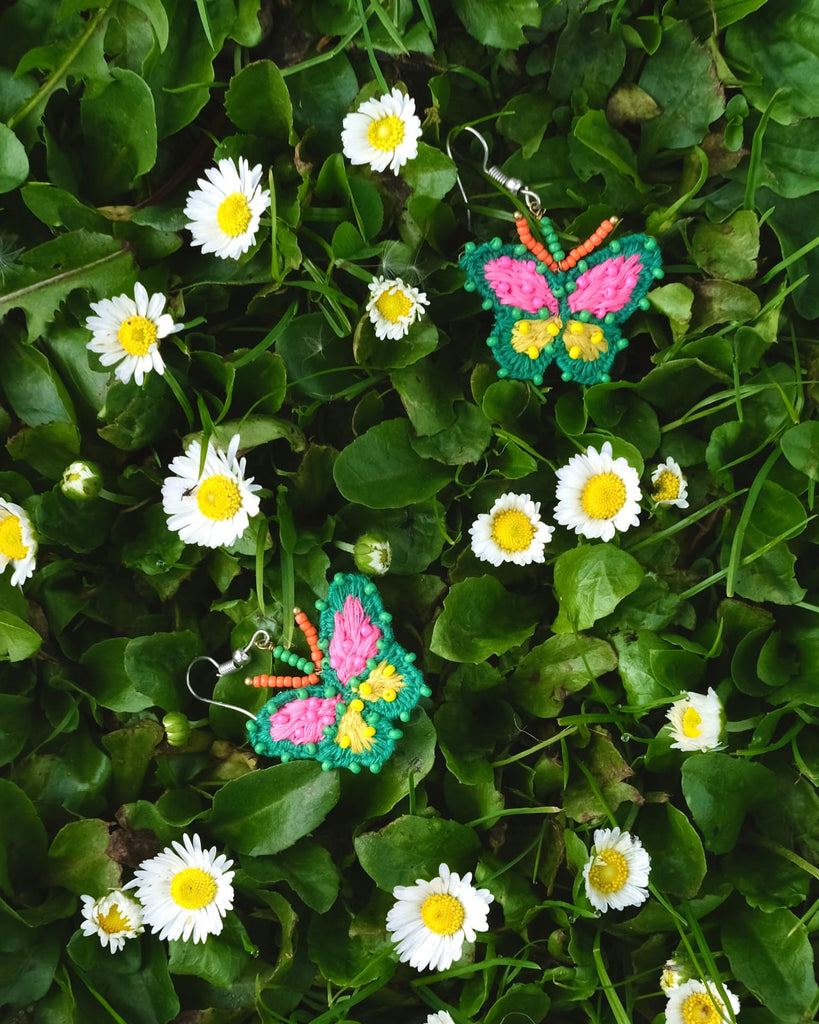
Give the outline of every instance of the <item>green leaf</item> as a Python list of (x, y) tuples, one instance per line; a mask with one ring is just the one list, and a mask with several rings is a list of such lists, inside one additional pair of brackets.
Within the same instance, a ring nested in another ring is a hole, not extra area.
[(813, 1018), (819, 995), (814, 969), (814, 956), (805, 926), (795, 915), (784, 908), (765, 913), (749, 908), (735, 905), (723, 920), (722, 943), (728, 958), (733, 976), (748, 989), (783, 1024), (803, 1024)]
[(540, 25), (541, 13), (537, 0), (453, 0), (453, 9), (470, 34), (482, 44), (502, 48), (516, 48), (526, 40), (522, 27)]
[(819, 480), (819, 423), (814, 420), (797, 424), (785, 432), (780, 439), (780, 443), (783, 453), (790, 464), (799, 471), (806, 474), (811, 480)]
[(696, 823), (702, 834), (706, 849), (714, 853), (726, 853), (734, 848), (745, 814), (761, 801), (772, 798), (775, 791), (775, 775), (762, 765), (717, 752), (693, 753), (682, 765), (682, 792)]
[(419, 141), (417, 156), (405, 165), (402, 172), (405, 180), (416, 194), (441, 200), (456, 185), (457, 169), (452, 159), (438, 149)]
[(5, 193), (13, 190), (26, 180), (29, 172), (29, 164), (27, 155), (24, 147), (12, 130), (4, 124), (0, 124), (0, 193)]
[(819, 187), (819, 118), (800, 120), (797, 124), (780, 125), (772, 121), (766, 127), (762, 152), (762, 183), (779, 196), (787, 198), (797, 198), (816, 192)]
[(594, 153), (601, 157), (619, 173), (630, 179), (636, 187), (642, 191), (647, 190), (638, 173), (635, 154), (624, 136), (612, 128), (603, 111), (589, 110), (576, 120), (573, 127), (573, 136)]
[(399, 508), (405, 505), (423, 501), (436, 495), (451, 480), (451, 474), (438, 463), (421, 457), (413, 449), (409, 423), (405, 419), (390, 420), (373, 427), (345, 448), (334, 463), (333, 474), (338, 489), (345, 498), (371, 508)]
[(243, 869), (253, 880), (268, 884), (284, 880), (300, 899), (319, 914), (325, 914), (335, 902), (339, 891), (339, 872), (329, 852), (320, 844), (309, 838), (304, 838), (288, 849), (272, 857), (243, 859)]
[(4, 724), (4, 728), (0, 735), (0, 767), (14, 760), (27, 743), (30, 729), (34, 718), (34, 712), (33, 701), (27, 697), (15, 694), (0, 694), (0, 719)]
[(205, 943), (178, 940), (169, 942), (168, 968), (171, 974), (200, 977), (214, 987), (230, 989), (250, 960), (250, 955), (246, 947), (251, 943), (243, 926), (235, 914), (227, 913), (223, 929), (219, 935), (209, 935)]
[(4, 346), (4, 369), (2, 385), (9, 402), (17, 416), (30, 427), (56, 422), (76, 424), (76, 416), (72, 402), (61, 380), (51, 366), (47, 358), (38, 350), (30, 346), (23, 345), (12, 337), (7, 337)]
[(225, 98), (225, 108), (229, 118), (242, 131), (268, 139), (280, 146), (287, 146), (293, 124), (293, 113), (289, 93), (279, 70), (271, 60), (260, 60), (245, 66), (238, 74), (232, 77)]
[(669, 803), (644, 806), (639, 817), (639, 834), (642, 842), (651, 857), (651, 880), (664, 893), (689, 899), (697, 895), (705, 877), (707, 868), (705, 855), (701, 840), (685, 814)]
[(530, 1024), (538, 1024), (546, 1018), (551, 1002), (542, 985), (531, 983), (516, 983), (509, 986), (502, 996), (492, 1004), (487, 1014), (483, 1019), (483, 1024), (517, 1024), (525, 1019)]
[(98, 819), (68, 822), (55, 836), (48, 853), (48, 877), (52, 884), (60, 886), (78, 895), (88, 895), (98, 898), (120, 885), (120, 867), (107, 853), (110, 839), (108, 823)]
[(644, 575), (643, 569), (633, 557), (610, 544), (583, 545), (561, 554), (554, 565), (554, 588), (560, 603), (560, 612), (553, 627), (557, 633), (587, 629), (599, 619), (611, 613), (622, 599), (639, 587)]
[(506, 104), (497, 123), (498, 131), (502, 134), (521, 145), (524, 158), (529, 159), (537, 150), (550, 121), (555, 102), (543, 95), (527, 93), (523, 93), (511, 98)]
[(411, 438), (411, 443), (416, 452), (423, 457), (434, 459), (447, 465), (461, 466), (479, 461), (489, 445), (492, 435), (492, 429), (489, 421), (479, 407), (467, 401), (457, 401), (454, 406), (455, 420), (450, 426), (432, 435)]
[(149, 718), (144, 718), (132, 724), (103, 736), (101, 742), (111, 758), (113, 785), (113, 801), (118, 805), (135, 800), (138, 796), (144, 779), (156, 748), (165, 737), (165, 731), (159, 723)]
[(617, 668), (617, 657), (611, 646), (601, 639), (579, 635), (565, 634), (551, 637), (542, 644), (532, 649), (522, 660), (510, 680), (512, 686), (511, 697), (514, 703), (540, 718), (553, 718), (560, 714), (568, 696), (583, 689), (596, 678)]
[(406, 815), (396, 819), (380, 830), (361, 834), (355, 838), (354, 846), (362, 868), (375, 882), (379, 888), (389, 892), (397, 885), (412, 885), (417, 878), (430, 879), (438, 875), (440, 863), (446, 863), (450, 869), (461, 874), (474, 870), (481, 846), (474, 831), (459, 823), (439, 818), (428, 818)]
[(84, 138), (84, 148), (90, 180), (100, 200), (110, 201), (130, 189), (136, 180), (152, 169), (156, 161), (157, 151), (156, 117), (152, 93), (141, 77), (132, 71), (122, 68), (111, 68), (112, 79), (101, 92), (85, 93), (80, 105), (81, 121)]
[(10, 612), (0, 611), (0, 660), (7, 659), (12, 662), (19, 662), (32, 656), (41, 647), (42, 637), (34, 629), (19, 617)]
[(9, 441), (6, 447), (13, 459), (23, 462), (52, 480), (59, 480), (66, 466), (79, 455), (81, 438), (78, 428), (71, 423), (53, 422), (21, 430)]
[(536, 612), (530, 600), (507, 592), (495, 576), (469, 578), (452, 586), (444, 603), (443, 610), (435, 622), (430, 647), (433, 652), (451, 661), (475, 663), (484, 662), (491, 654), (501, 654), (525, 641), (533, 633), (536, 623)]
[(692, 254), (698, 266), (712, 276), (732, 281), (741, 281), (755, 276), (757, 267), (756, 258), (759, 251), (759, 225), (755, 212), (741, 210), (722, 223), (701, 223), (695, 231), (692, 242)]
[(335, 805), (339, 795), (339, 777), (337, 772), (324, 772), (317, 763), (310, 761), (296, 761), (252, 772), (225, 784), (215, 795), (210, 824), (215, 835), (238, 852), (253, 855), (274, 854), (288, 848), (319, 825)]
[(14, 824), (0, 831), (0, 888), (10, 898), (15, 899), (18, 891), (24, 891), (30, 879), (40, 872), (46, 856), (47, 838), (46, 830), (34, 805), (21, 788), (9, 781), (0, 778), (0, 814), (5, 822)]
[(416, 364), (426, 356), (435, 351), (439, 343), (439, 335), (436, 327), (428, 322), (417, 322), (411, 325), (404, 337), (397, 339), (378, 339), (369, 317), (365, 317), (357, 324), (353, 344), (353, 352), (356, 362), (361, 365), (378, 369), (399, 369)]
[(637, 804), (643, 804), (643, 798), (639, 791), (624, 780), (633, 776), (634, 772), (617, 749), (607, 734), (596, 728), (591, 734), (589, 745), (583, 753), (582, 758), (587, 771), (575, 774), (565, 792), (563, 805), (566, 814), (575, 821), (586, 822), (600, 818), (615, 811), (621, 803), (628, 801)]

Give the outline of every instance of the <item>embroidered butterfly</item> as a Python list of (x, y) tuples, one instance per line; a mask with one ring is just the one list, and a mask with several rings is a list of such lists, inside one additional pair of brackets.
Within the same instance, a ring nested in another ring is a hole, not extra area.
[(498, 237), (485, 244), (467, 243), (460, 263), (466, 274), (465, 289), (484, 296), (483, 309), (494, 311), (494, 326), (487, 342), (500, 366), (498, 376), (542, 384), (545, 370), (556, 361), (564, 380), (588, 385), (609, 380), (615, 353), (629, 345), (619, 327), (637, 308), (648, 309), (647, 291), (663, 274), (657, 241), (643, 234), (629, 235), (593, 252), (615, 225), (616, 217), (605, 221), (589, 239), (565, 257), (550, 221), (544, 217), (541, 222), (546, 247), (532, 238), (525, 218), (519, 215), (516, 222), (520, 245), (503, 244)]
[(299, 667), (313, 667), (306, 677), (256, 676), (245, 680), (247, 685), (282, 688), (247, 725), (250, 740), (257, 753), (287, 761), (296, 758), (316, 759), (325, 770), (343, 766), (356, 773), (364, 767), (377, 774), (403, 734), (394, 722), (407, 722), (420, 697), (432, 694), (415, 664), (415, 655), (406, 651), (395, 639), (391, 626), (392, 616), (386, 612), (376, 587), (367, 577), (354, 574), (336, 574), (326, 600), (315, 602), (320, 615), (318, 630), (303, 612), (296, 610), (295, 617), (309, 644), (312, 663), (276, 649), (273, 654)]

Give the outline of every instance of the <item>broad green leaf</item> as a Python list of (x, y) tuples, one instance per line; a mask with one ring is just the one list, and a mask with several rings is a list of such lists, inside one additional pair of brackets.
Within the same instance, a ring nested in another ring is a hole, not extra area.
[(761, 182), (777, 195), (787, 198), (797, 198), (816, 192), (819, 187), (819, 173), (816, 168), (819, 157), (819, 117), (801, 120), (797, 124), (781, 125), (771, 121), (766, 127), (762, 152), (763, 175)]
[(102, 896), (120, 885), (120, 867), (107, 853), (110, 839), (108, 823), (94, 818), (81, 821), (68, 822), (55, 836), (48, 853), (48, 875), (52, 884), (60, 886), (78, 895)]
[(525, 26), (538, 26), (541, 19), (541, 13), (537, 0), (453, 0), (453, 8), (469, 33), (482, 44), (502, 48), (515, 48), (525, 42), (525, 36), (521, 29)]
[(565, 552), (558, 557), (554, 567), (554, 588), (560, 603), (560, 612), (554, 627), (559, 633), (586, 629), (616, 608), (620, 600), (638, 588), (644, 576), (643, 569), (633, 557), (610, 544), (592, 544), (579, 547)]
[(9, 402), (17, 416), (30, 427), (57, 422), (72, 424), (76, 422), (76, 415), (70, 398), (62, 382), (51, 366), (48, 360), (38, 349), (21, 344), (12, 337), (5, 339), (4, 354), (4, 369), (2, 385)]
[(60, 479), (67, 465), (73, 461), (80, 453), (81, 438), (79, 429), (72, 423), (52, 422), (20, 430), (7, 444), (7, 449), (12, 458), (34, 468), (45, 476), (55, 481)]
[[(339, 871), (330, 854), (323, 846), (309, 838), (303, 838), (290, 848), (270, 857), (243, 858), (243, 870), (254, 880), (266, 885), (284, 880), (300, 899), (319, 914), (325, 914), (335, 902), (339, 891)], [(373, 777), (370, 781), (381, 781)]]
[(499, 999), (492, 1004), (487, 1015), (483, 1018), (484, 1024), (502, 1024), (525, 1020), (533, 1024), (538, 1024), (546, 1018), (551, 1002), (542, 985), (533, 983), (515, 983), (510, 986)]
[(651, 857), (651, 879), (663, 893), (688, 899), (697, 896), (706, 874), (706, 859), (701, 840), (685, 814), (669, 803), (644, 806), (639, 815), (639, 833), (641, 841)]
[(796, 469), (805, 474), (812, 480), (819, 480), (819, 423), (813, 420), (795, 425), (785, 432), (780, 439), (782, 451), (789, 463)]
[(586, 771), (575, 771), (564, 795), (563, 806), (567, 815), (575, 821), (586, 822), (600, 818), (617, 809), (621, 803), (628, 801), (637, 804), (643, 804), (643, 798), (639, 791), (625, 780), (633, 776), (634, 772), (609, 737), (597, 728), (592, 732), (589, 744), (581, 755)]
[[(603, 12), (587, 10), (577, 5), (569, 5), (567, 26), (561, 31), (556, 45), (553, 65), (549, 69), (549, 92), (559, 100), (568, 101), (574, 92), (581, 92), (592, 107), (600, 108), (604, 106), (611, 90), (622, 73), (626, 57), (626, 48), (621, 32)], [(544, 200), (551, 206), (552, 200)]]
[(1, 830), (0, 839), (0, 889), (11, 899), (15, 899), (17, 891), (29, 885), (30, 878), (40, 872), (46, 856), (47, 834), (36, 808), (24, 791), (12, 782), (0, 778), (0, 810), (3, 820), (14, 825)]
[(576, 120), (573, 127), (573, 137), (610, 165), (619, 173), (630, 179), (638, 189), (643, 190), (647, 188), (642, 182), (637, 169), (635, 154), (626, 139), (612, 127), (602, 111), (589, 110)]
[(165, 737), (165, 731), (159, 723), (149, 718), (144, 718), (120, 729), (106, 734), (101, 741), (111, 759), (114, 802), (118, 805), (134, 800), (138, 796), (156, 748)]
[(460, 874), (474, 870), (481, 846), (474, 831), (459, 823), (439, 818), (428, 818), (406, 815), (396, 819), (380, 830), (361, 834), (354, 841), (355, 850), (362, 868), (375, 882), (379, 888), (389, 892), (397, 885), (412, 885), (417, 878), (430, 879), (439, 874), (439, 866), (442, 862)]
[(815, 979), (813, 951), (804, 924), (787, 909), (779, 909), (766, 913), (735, 904), (723, 920), (722, 943), (728, 958), (733, 976), (749, 990), (783, 1024), (803, 1024), (812, 1019), (819, 999), (819, 988)]
[(30, 729), (34, 718), (34, 710), (32, 698), (16, 694), (0, 694), (0, 719), (5, 724), (0, 736), (0, 767), (14, 760), (27, 743)]
[(536, 613), (531, 601), (508, 592), (495, 577), (485, 575), (467, 579), (452, 586), (444, 603), (443, 610), (435, 622), (430, 647), (433, 652), (451, 661), (475, 663), (484, 662), (491, 654), (501, 654), (525, 641), (533, 633), (536, 623)]
[(706, 849), (714, 853), (728, 853), (735, 845), (746, 813), (761, 801), (772, 798), (775, 791), (775, 777), (772, 772), (760, 764), (716, 752), (691, 754), (682, 765), (682, 791), (687, 804), (702, 835)]
[(479, 407), (469, 402), (457, 401), (454, 406), (455, 420), (451, 425), (432, 435), (411, 438), (411, 443), (416, 452), (423, 457), (434, 459), (446, 465), (460, 466), (479, 461), (488, 447), (492, 435), (491, 424)]
[(457, 170), (453, 160), (438, 149), (419, 141), (417, 156), (407, 163), (402, 170), (403, 177), (416, 194), (441, 200), (455, 185)]
[(189, 975), (200, 978), (212, 985), (224, 989), (230, 989), (250, 960), (250, 953), (247, 947), (252, 945), (238, 916), (228, 912), (220, 935), (209, 935), (205, 943), (178, 940), (169, 942), (168, 970), (174, 975)]
[(249, 773), (226, 784), (215, 794), (210, 826), (215, 835), (238, 852), (253, 855), (274, 854), (287, 849), (318, 826), (336, 804), (339, 794), (339, 777), (336, 771), (324, 772), (317, 763), (310, 761), (295, 761)]
[(719, 32), (735, 22), (739, 21), (766, 4), (769, 0), (677, 0), (672, 6), (671, 16), (694, 20), (698, 32), (704, 36), (710, 35), (715, 31)]
[(0, 660), (8, 660), (12, 662), (18, 662), (29, 658), (40, 648), (42, 641), (41, 635), (23, 620), (10, 612), (0, 611)]
[(334, 463), (333, 474), (338, 489), (345, 498), (371, 508), (396, 508), (423, 501), (437, 494), (451, 480), (451, 473), (437, 462), (420, 457), (413, 448), (409, 425), (406, 420), (398, 419), (384, 422), (372, 428), (345, 448)]
[(11, 129), (4, 124), (0, 124), (0, 193), (6, 193), (18, 187), (27, 178), (29, 171), (29, 163), (25, 148)]
[(610, 645), (601, 639), (579, 635), (565, 634), (551, 637), (542, 644), (534, 648), (522, 659), (510, 681), (513, 688), (510, 696), (514, 703), (537, 717), (552, 718), (560, 714), (567, 696), (585, 688), (596, 678), (617, 668), (617, 657)]
[(723, 223), (703, 223), (695, 231), (692, 242), (692, 254), (699, 267), (712, 276), (732, 281), (741, 281), (756, 276), (756, 260), (759, 250), (759, 225), (755, 212), (740, 210)]
[(279, 70), (271, 60), (261, 60), (247, 65), (237, 74), (233, 76), (225, 96), (225, 109), (231, 120), (241, 131), (268, 139), (281, 146), (287, 146), (292, 128), (293, 114), (289, 93)]

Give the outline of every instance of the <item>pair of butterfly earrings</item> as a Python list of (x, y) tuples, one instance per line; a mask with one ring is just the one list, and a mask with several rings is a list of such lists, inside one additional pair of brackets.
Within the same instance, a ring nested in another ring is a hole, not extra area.
[[(248, 717), (247, 735), (257, 754), (286, 761), (306, 758), (318, 761), (325, 771), (342, 766), (357, 774), (364, 767), (377, 774), (403, 734), (396, 722), (407, 722), (420, 697), (432, 694), (415, 663), (415, 654), (406, 651), (393, 635), (391, 614), (385, 610), (376, 585), (363, 575), (338, 573), (333, 579), (326, 600), (317, 601), (318, 628), (301, 609), (294, 609), (295, 620), (308, 643), (309, 660), (272, 643), (269, 633), (259, 629), (244, 648), (238, 649), (224, 664), (206, 656), (198, 657), (188, 666), (187, 687), (202, 702), (229, 708)], [(252, 649), (270, 650), (275, 660), (306, 675), (257, 675), (244, 679), (248, 687), (277, 690), (256, 715), (240, 707), (202, 697), (191, 685), (191, 670), (198, 662), (210, 662), (220, 678), (249, 664)]]
[(465, 127), (484, 147), (484, 173), (510, 191), (521, 195), (536, 226), (535, 235), (526, 216), (516, 213), (517, 244), (505, 244), (497, 237), (486, 243), (468, 242), (459, 262), (466, 275), (465, 289), (483, 296), (483, 308), (494, 313), (494, 325), (486, 342), (499, 366), (498, 376), (543, 385), (545, 371), (555, 362), (564, 380), (589, 385), (609, 381), (614, 357), (629, 344), (620, 327), (636, 310), (650, 307), (646, 296), (653, 283), (664, 276), (657, 240), (643, 234), (628, 235), (601, 247), (618, 222), (616, 216), (607, 219), (583, 242), (565, 254), (551, 220), (543, 212), (538, 195), (488, 162), (489, 152), (483, 136), (472, 127)]

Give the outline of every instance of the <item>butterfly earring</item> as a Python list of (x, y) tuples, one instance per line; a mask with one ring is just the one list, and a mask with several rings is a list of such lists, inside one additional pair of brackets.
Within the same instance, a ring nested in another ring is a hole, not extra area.
[(538, 195), (488, 162), (487, 142), (474, 128), (465, 127), (480, 140), (484, 150), (484, 173), (514, 193), (522, 195), (535, 225), (535, 235), (526, 216), (516, 213), (517, 244), (505, 244), (497, 237), (486, 243), (467, 242), (459, 263), (466, 274), (465, 289), (483, 296), (483, 308), (494, 313), (494, 326), (486, 341), (499, 365), (498, 375), (542, 385), (545, 372), (554, 361), (564, 380), (588, 385), (608, 381), (616, 353), (629, 345), (620, 327), (635, 310), (648, 308), (647, 291), (663, 274), (657, 240), (643, 234), (632, 234), (601, 245), (619, 222), (615, 216), (605, 220), (586, 240), (565, 254), (552, 221), (543, 213)]
[[(325, 600), (315, 602), (320, 615), (317, 629), (302, 610), (294, 609), (295, 621), (306, 638), (310, 654), (309, 660), (272, 643), (266, 631), (257, 631), (246, 648), (235, 651), (231, 660), (221, 665), (208, 657), (195, 659), (188, 668), (187, 687), (200, 700), (239, 711), (251, 720), (247, 723), (248, 737), (257, 754), (286, 761), (303, 758), (318, 760), (325, 770), (343, 766), (357, 774), (364, 766), (376, 774), (391, 755), (402, 732), (394, 723), (408, 721), (421, 696), (432, 695), (416, 665), (414, 654), (406, 651), (395, 638), (391, 626), (392, 616), (385, 610), (376, 586), (366, 577), (354, 574), (336, 574)], [(206, 660), (215, 666), (219, 677), (247, 665), (252, 647), (271, 650), (274, 658), (307, 674), (301, 675), (258, 675), (244, 679), (247, 686), (278, 690), (255, 715), (239, 707), (201, 698), (191, 686), (190, 671), (196, 662)]]

